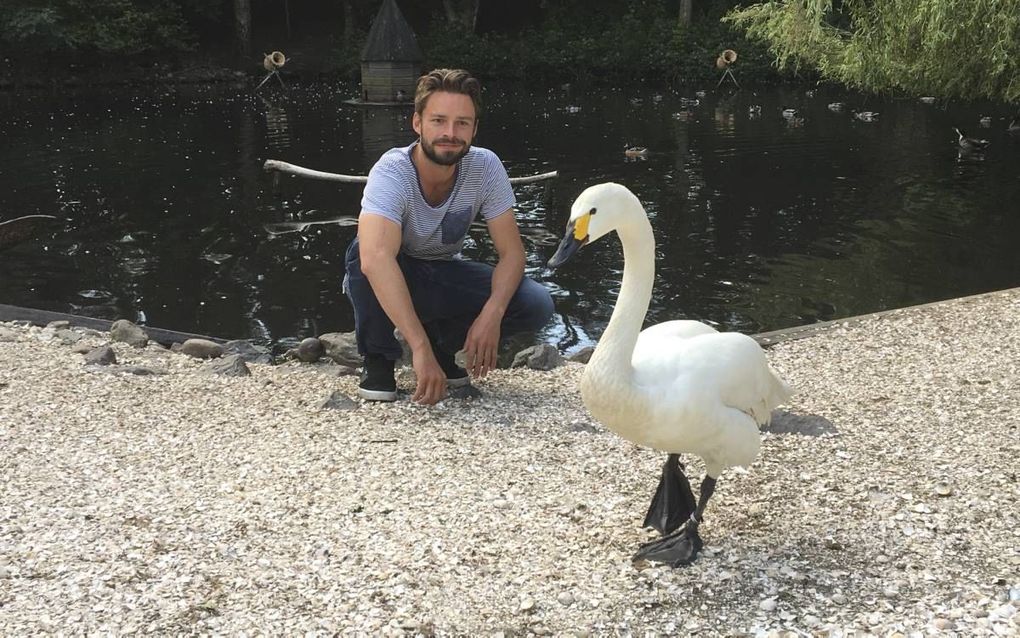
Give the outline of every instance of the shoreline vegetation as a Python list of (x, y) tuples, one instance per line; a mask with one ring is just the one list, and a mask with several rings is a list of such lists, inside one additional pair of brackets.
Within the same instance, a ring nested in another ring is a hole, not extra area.
[[(609, 85), (648, 81), (678, 86), (715, 86), (722, 72), (715, 62), (725, 49), (739, 53), (733, 69), (743, 85), (824, 83), (875, 94), (1020, 103), (1020, 16), (1015, 0), (907, 0), (875, 10), (866, 0), (747, 3), (734, 0), (522, 0), (510, 4), (475, 0), (395, 1), (417, 38), (423, 69), (447, 66), (468, 68), (483, 81), (526, 81), (542, 87), (567, 83)], [(262, 56), (272, 51), (285, 51), (289, 63), (283, 74), (296, 82), (356, 81), (360, 74), (361, 54), (381, 0), (344, 0), (333, 3), (293, 3), (276, 0), (176, 0), (137, 2), (122, 0), (8, 0), (0, 8), (0, 90), (76, 85), (225, 82), (262, 75)]]
[[(96, 85), (231, 82), (263, 76), (262, 55), (277, 49), (286, 53), (288, 65), (280, 71), (286, 81), (353, 81), (360, 77), (361, 53), (379, 1), (348, 0), (343, 15), (318, 15), (309, 9), (293, 8), (294, 23), (284, 32), (267, 7), (252, 2), (250, 43), (238, 45), (228, 5), (211, 0), (171, 1), (162, 10), (124, 9), (119, 0), (97, 0), (93, 17), (79, 14), (75, 0), (59, 0), (50, 10), (38, 10), (27, 0), (13, 0), (13, 6), (0, 9), (0, 90)], [(463, 13), (450, 15), (442, 3), (398, 3), (415, 32), (423, 55), (422, 68), (465, 67), (484, 80), (527, 81), (547, 85), (569, 82), (604, 84), (655, 81), (675, 86), (690, 84), (715, 85), (721, 75), (715, 60), (725, 48), (740, 52), (735, 70), (744, 85), (817, 81), (811, 72), (777, 69), (765, 43), (748, 41), (742, 30), (720, 20), (733, 2), (707, 2), (685, 23), (678, 21), (676, 4), (663, 0), (644, 0), (625, 4), (603, 1), (588, 3), (560, 0), (552, 2), (523, 2), (518, 15), (501, 15), (510, 10), (476, 2), (474, 23), (467, 25)]]
[[(441, 44), (427, 54), (422, 69), (454, 66), (468, 68), (484, 81), (537, 82), (542, 85), (572, 82), (594, 85), (632, 84), (636, 82), (657, 82), (677, 89), (685, 85), (716, 86), (722, 72), (715, 68), (715, 59), (723, 49), (732, 48), (739, 37), (702, 36), (689, 42), (684, 51), (668, 55), (672, 62), (632, 73), (627, 72), (628, 61), (601, 65), (564, 59), (554, 63), (555, 54), (540, 60), (536, 54), (524, 54), (541, 35), (533, 33), (512, 45), (508, 38), (472, 38), (452, 44)], [(42, 59), (10, 61), (0, 66), (0, 91), (32, 90), (56, 87), (169, 85), (180, 84), (245, 84), (263, 78), (262, 54), (253, 55), (246, 63), (236, 63), (231, 55), (211, 50), (201, 50), (189, 55), (169, 55), (154, 61), (150, 56), (116, 56), (98, 55), (87, 64), (58, 55)], [(286, 83), (355, 82), (360, 81), (360, 67), (333, 59), (335, 42), (318, 40), (287, 48), (292, 60), (280, 73)], [(743, 87), (782, 84), (817, 84), (819, 79), (812, 74), (783, 72), (771, 66), (764, 51), (755, 56), (745, 40), (739, 64), (734, 68)], [(665, 56), (665, 51), (656, 51), (650, 55)], [(725, 44), (713, 47), (710, 42), (721, 41)]]
[[(671, 86), (714, 86), (722, 74), (715, 61), (727, 49), (740, 54), (733, 68), (742, 85), (825, 83), (876, 94), (1020, 103), (1020, 16), (1015, 0), (908, 0), (875, 9), (866, 0), (748, 3), (735, 0), (521, 0), (512, 4), (473, 0), (396, 1), (415, 35), (423, 56), (421, 68), (465, 67), (484, 80), (527, 81), (541, 87), (565, 83), (628, 84), (638, 81), (664, 82)], [(0, 90), (91, 84), (221, 82), (262, 75), (262, 56), (272, 51), (285, 51), (288, 63), (282, 75), (296, 81), (355, 81), (360, 73), (362, 51), (381, 0), (343, 0), (333, 3), (281, 3), (275, 0), (169, 0), (165, 2), (9, 0), (0, 6)]]

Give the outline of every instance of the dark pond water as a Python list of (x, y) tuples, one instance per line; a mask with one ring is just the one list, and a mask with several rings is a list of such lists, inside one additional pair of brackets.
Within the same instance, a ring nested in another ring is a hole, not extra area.
[[(696, 93), (651, 86), (617, 90), (489, 85), (478, 143), (499, 153), (512, 176), (559, 170), (558, 180), (517, 188), (519, 218), (529, 256), (529, 273), (554, 291), (559, 312), (542, 337), (567, 351), (597, 339), (611, 312), (623, 265), (616, 241), (602, 241), (553, 274), (543, 271), (576, 195), (588, 185), (612, 179), (631, 187), (646, 204), (658, 241), (658, 273), (649, 321), (689, 317), (711, 322), (723, 329), (758, 332), (1020, 285), (1020, 141), (1006, 134), (1010, 111), (1005, 105), (934, 104), (796, 89), (709, 91), (695, 107), (682, 102)], [(411, 141), (407, 109), (359, 109), (344, 104), (356, 87), (303, 87), (257, 94), (219, 88), (184, 88), (132, 94), (109, 88), (73, 94), (0, 94), (0, 219), (40, 212), (67, 218), (65, 228), (0, 254), (0, 303), (110, 318), (124, 317), (171, 329), (284, 344), (309, 335), (353, 328), (352, 312), (339, 291), (343, 249), (353, 236), (362, 187), (285, 177), (278, 193), (260, 167), (268, 157), (331, 172), (365, 174), (384, 149)], [(953, 124), (992, 142), (983, 155), (959, 154)], [(482, 260), (494, 255), (480, 226), (466, 252)], [(648, 147), (647, 158), (629, 161), (622, 152), (627, 145)], [(858, 121), (852, 109), (880, 112), (876, 122)], [(784, 108), (798, 109), (794, 120), (783, 117)]]

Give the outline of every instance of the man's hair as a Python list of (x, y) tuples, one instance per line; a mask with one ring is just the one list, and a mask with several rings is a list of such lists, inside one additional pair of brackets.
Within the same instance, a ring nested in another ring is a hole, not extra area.
[(445, 92), (463, 94), (470, 97), (474, 105), (476, 119), (480, 116), (482, 108), (480, 83), (468, 71), (461, 69), (434, 69), (418, 79), (415, 97), (415, 111), (418, 115), (422, 115), (429, 97), (436, 92)]

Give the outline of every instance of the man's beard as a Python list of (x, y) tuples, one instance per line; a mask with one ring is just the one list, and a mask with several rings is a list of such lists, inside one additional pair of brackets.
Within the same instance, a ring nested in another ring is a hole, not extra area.
[[(421, 139), (421, 148), (427, 158), (437, 164), (445, 166), (451, 166), (457, 164), (467, 153), (471, 148), (470, 144), (464, 142), (458, 139), (442, 138), (432, 143), (427, 142), (423, 136)], [(459, 151), (443, 151), (442, 156), (435, 150), (435, 142), (447, 143), (452, 142), (464, 145)]]

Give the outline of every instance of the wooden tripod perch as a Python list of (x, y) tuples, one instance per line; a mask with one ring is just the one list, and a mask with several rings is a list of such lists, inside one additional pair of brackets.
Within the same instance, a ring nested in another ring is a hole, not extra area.
[(716, 61), (717, 68), (725, 71), (719, 81), (716, 88), (718, 88), (728, 77), (739, 90), (740, 87), (730, 67), (737, 59), (737, 53), (731, 49), (725, 49), (718, 57)]
[(279, 69), (286, 63), (286, 57), (281, 51), (275, 51), (264, 55), (263, 66), (268, 73), (255, 89), (257, 92), (271, 77), (275, 76), (279, 82), (282, 88), (286, 88), (279, 73)]

